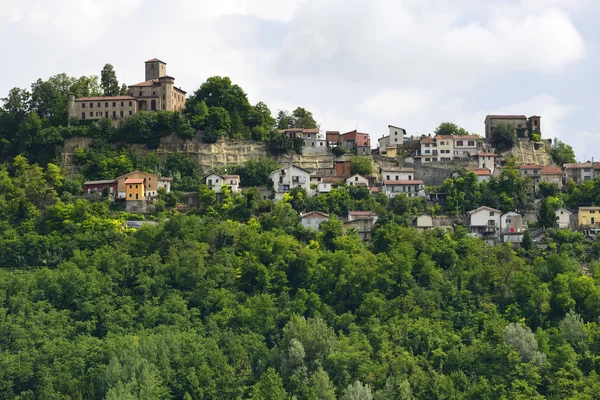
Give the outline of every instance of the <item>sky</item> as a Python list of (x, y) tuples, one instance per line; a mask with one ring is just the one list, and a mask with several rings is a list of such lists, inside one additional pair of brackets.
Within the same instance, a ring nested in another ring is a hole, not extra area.
[(12, 87), (29, 88), (33, 81), (63, 72), (71, 76), (98, 75), (106, 62), (114, 65), (119, 81), (134, 84), (144, 80), (144, 61), (155, 57), (167, 62), (167, 73), (176, 78), (176, 85), (192, 94), (210, 75), (228, 76), (245, 90), (251, 103), (266, 102), (274, 115), (281, 109), (294, 110), (298, 105), (312, 111), (322, 130), (358, 131), (370, 133), (374, 142), (386, 133), (389, 124), (405, 128), (409, 135), (428, 134), (443, 121), (451, 121), (482, 136), (486, 114), (541, 115), (542, 137), (561, 139), (574, 147), (578, 161), (600, 159), (600, 84), (596, 78), (600, 68), (600, 0), (185, 0), (0, 0), (0, 46), (3, 56), (0, 65), (0, 97), (4, 97)]

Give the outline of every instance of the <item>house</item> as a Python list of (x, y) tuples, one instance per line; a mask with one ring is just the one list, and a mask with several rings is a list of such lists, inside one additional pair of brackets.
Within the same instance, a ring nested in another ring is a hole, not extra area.
[(319, 183), (316, 190), (317, 194), (326, 193), (330, 192), (333, 188), (333, 185), (336, 184), (343, 182), (343, 178), (342, 178), (335, 176), (324, 176)]
[(236, 193), (240, 191), (240, 179), (239, 175), (222, 175), (213, 173), (204, 177), (205, 184), (212, 190), (216, 193), (221, 193), (222, 187), (225, 184), (232, 193)]
[(391, 198), (395, 197), (400, 194), (406, 195), (409, 197), (425, 197), (424, 186), (424, 182), (421, 180), (384, 180), (382, 183), (382, 190), (387, 196)]
[(434, 228), (433, 222), (433, 218), (431, 216), (427, 215), (422, 215), (417, 217), (414, 223), (416, 227), (419, 231), (423, 231)]
[(313, 129), (293, 128), (278, 131), (283, 134), (290, 140), (301, 139), (303, 142), (303, 151), (314, 153), (325, 153), (327, 150), (327, 142), (319, 138), (319, 132), (320, 132), (318, 128)]
[(341, 146), (341, 142), (340, 133), (339, 131), (326, 131), (326, 141), (328, 146), (332, 147)]
[(484, 122), (485, 126), (485, 138), (488, 139), (492, 138), (493, 129), (501, 124), (507, 124), (512, 126), (517, 134), (526, 132), (541, 131), (541, 117), (535, 115), (528, 118), (524, 115), (487, 115)]
[[(402, 128), (391, 125), (388, 125), (388, 135), (381, 137), (378, 141), (378, 147), (381, 153), (386, 147), (395, 148), (399, 145), (402, 145), (405, 139), (406, 135), (406, 130)], [(391, 157), (388, 153), (388, 157)]]
[(541, 175), (542, 177), (541, 181), (550, 184), (555, 184), (559, 189), (563, 189), (563, 171), (559, 167), (553, 166), (546, 166), (541, 169)]
[(168, 177), (158, 177), (158, 186), (157, 184), (158, 189), (163, 188), (165, 189), (168, 194), (171, 190), (171, 183), (173, 179), (174, 178)]
[(563, 165), (564, 171), (563, 177), (565, 183), (570, 179), (576, 183), (580, 183), (587, 180), (591, 180), (599, 176), (600, 176), (600, 163), (584, 162), (586, 163), (569, 163)]
[(438, 161), (451, 161), (454, 157), (454, 140), (452, 135), (437, 135), (434, 139), (437, 148), (437, 152), (439, 156)]
[(495, 170), (497, 155), (493, 152), (486, 151), (482, 151), (477, 154), (478, 167), (481, 169), (487, 169), (493, 174)]
[(437, 144), (435, 138), (428, 137), (428, 138), (421, 139), (420, 144), (420, 150), (419, 154), (415, 158), (420, 157), (421, 163), (436, 162), (438, 161), (438, 157)]
[(357, 174), (354, 175), (346, 179), (345, 181), (348, 186), (356, 186), (369, 187), (369, 179)]
[(569, 211), (563, 208), (562, 208), (555, 210), (556, 219), (558, 228), (561, 229), (570, 229), (571, 227), (571, 218), (572, 212)]
[(474, 171), (472, 171), (476, 174), (477, 178), (477, 182), (489, 182), (491, 178), (492, 174), (490, 170), (486, 168), (479, 168)]
[(99, 180), (95, 181), (88, 181), (84, 183), (84, 192), (89, 193), (96, 191), (100, 193), (107, 187), (111, 196), (113, 196), (117, 193), (118, 187), (118, 182), (115, 180)]
[(467, 215), (467, 219), (466, 224), (471, 234), (481, 237), (489, 243), (494, 242), (497, 238), (499, 234), (501, 225), (501, 211), (487, 206), (483, 206), (468, 212)]
[[(126, 197), (126, 185), (125, 181), (128, 179), (143, 179), (145, 183), (144, 192), (146, 197), (152, 198), (157, 196), (157, 191), (159, 187), (165, 187), (165, 178), (161, 177), (161, 178), (154, 174), (140, 171), (133, 171), (123, 175), (116, 178), (118, 186), (118, 198), (125, 199)], [(170, 183), (168, 187), (170, 190)]]
[(146, 212), (145, 189), (145, 179), (141, 178), (129, 178), (124, 181), (126, 188), (125, 187), (126, 199), (126, 210), (129, 212)]
[(301, 223), (304, 228), (309, 228), (317, 230), (321, 229), (320, 228), (320, 224), (328, 220), (329, 219), (329, 215), (325, 213), (317, 211), (313, 211), (306, 213), (301, 213), (300, 215)]
[(453, 135), (454, 145), (454, 158), (468, 158), (477, 155), (478, 147), (478, 141), (479, 137), (475, 135)]
[(542, 176), (541, 171), (542, 171), (542, 167), (536, 164), (520, 164), (519, 167), (519, 173), (522, 178), (529, 177), (532, 179), (532, 189), (534, 192), (538, 190), (540, 180)]
[(580, 207), (578, 213), (578, 223), (579, 227), (590, 228), (597, 228), (600, 224), (600, 207), (594, 207)]
[(502, 241), (505, 243), (521, 244), (523, 240), (525, 230), (526, 230), (523, 222), (523, 218), (521, 214), (514, 212), (509, 212), (501, 216), (501, 227)]
[[(359, 155), (371, 155), (371, 145), (370, 138), (369, 134), (359, 132), (355, 130), (339, 135), (339, 145), (349, 150), (354, 150)], [(329, 142), (329, 138), (327, 141)]]
[(304, 188), (308, 193), (310, 190), (310, 173), (309, 171), (294, 165), (290, 165), (271, 172), (270, 177), (273, 183), (273, 187), (276, 193), (275, 199), (279, 200), (283, 198), (283, 194), (288, 192), (294, 188), (299, 187)]
[(394, 146), (385, 146), (379, 149), (380, 153), (379, 154), (386, 157), (390, 158), (394, 158), (398, 156), (398, 147)]
[(415, 169), (410, 167), (381, 167), (379, 171), (381, 176), (381, 180), (413, 180), (415, 173)]
[(145, 81), (128, 87), (128, 95), (75, 98), (73, 94), (68, 94), (68, 113), (69, 119), (88, 120), (97, 120), (103, 118), (111, 119), (116, 123), (140, 111), (153, 111), (157, 110), (182, 111), (185, 107), (185, 98), (186, 92), (174, 86), (175, 78), (166, 75), (166, 63), (155, 58), (145, 62)]
[(377, 221), (378, 217), (375, 213), (368, 211), (349, 211), (347, 220), (344, 223), (344, 231), (347, 232), (352, 229), (354, 229), (362, 240), (367, 242), (372, 240), (373, 227)]

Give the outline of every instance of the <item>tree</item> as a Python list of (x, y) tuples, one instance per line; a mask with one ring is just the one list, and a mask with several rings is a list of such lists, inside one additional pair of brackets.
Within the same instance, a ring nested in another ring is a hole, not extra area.
[(511, 125), (502, 123), (493, 128), (491, 138), (492, 142), (498, 151), (505, 151), (511, 149), (515, 144), (517, 139), (514, 127)]
[(547, 228), (557, 228), (556, 216), (555, 212), (558, 207), (558, 199), (551, 197), (546, 197), (542, 199), (538, 215), (538, 222), (539, 226)]
[(562, 166), (567, 163), (576, 163), (575, 154), (573, 148), (569, 145), (561, 141), (554, 137), (554, 140), (551, 151), (551, 155), (553, 160), (557, 165)]
[(372, 170), (372, 164), (370, 159), (366, 157), (353, 157), (351, 160), (350, 172), (352, 175), (357, 174), (364, 176), (371, 176), (373, 171)]
[(581, 352), (587, 350), (588, 344), (588, 334), (586, 330), (585, 325), (580, 315), (573, 312), (569, 311), (564, 318), (559, 324), (559, 330), (563, 338), (576, 350)]
[(260, 380), (253, 386), (250, 399), (255, 400), (285, 400), (289, 398), (283, 386), (283, 383), (281, 378), (273, 368), (268, 368), (266, 372), (262, 375)]
[(297, 107), (291, 114), (285, 110), (280, 110), (277, 117), (277, 128), (281, 130), (286, 129), (294, 128), (313, 129), (317, 129), (318, 125), (313, 116), (311, 112), (301, 107)]
[(231, 120), (228, 111), (221, 107), (209, 107), (204, 126), (205, 132), (203, 137), (206, 143), (214, 143), (220, 138), (227, 137), (231, 131)]
[(357, 381), (351, 384), (345, 389), (341, 400), (373, 400), (373, 394), (372, 390), (368, 384), (366, 385), (359, 381)]
[(451, 122), (442, 122), (435, 130), (435, 134), (438, 135), (468, 135), (469, 133), (467, 130)]
[(120, 94), (120, 89), (114, 68), (111, 64), (105, 64), (101, 72), (101, 85), (103, 92), (103, 96), (116, 96)]
[(504, 342), (520, 354), (524, 362), (528, 362), (533, 361), (536, 366), (541, 367), (546, 361), (546, 356), (538, 350), (538, 344), (536, 338), (529, 328), (525, 325), (517, 323), (511, 323), (504, 328), (503, 334)]
[(270, 132), (269, 137), (267, 143), (267, 150), (274, 155), (279, 155), (287, 152), (292, 149), (293, 143), (294, 142), (290, 141), (286, 135), (275, 130)]

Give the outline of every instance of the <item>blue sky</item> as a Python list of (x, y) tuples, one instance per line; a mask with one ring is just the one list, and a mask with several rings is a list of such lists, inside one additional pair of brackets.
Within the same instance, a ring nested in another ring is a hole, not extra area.
[(168, 73), (176, 77), (176, 84), (191, 93), (211, 75), (226, 75), (245, 89), (252, 102), (265, 101), (273, 112), (303, 106), (312, 111), (323, 130), (360, 130), (381, 138), (389, 124), (405, 127), (409, 134), (429, 133), (442, 121), (452, 121), (481, 135), (486, 113), (541, 114), (543, 135), (546, 139), (556, 137), (574, 146), (578, 159), (600, 159), (600, 122), (597, 73), (600, 69), (600, 29), (595, 25), (600, 18), (600, 3), (590, 0), (374, 0), (368, 1), (346, 0), (174, 0), (168, 3), (151, 0), (0, 0), (0, 41), (5, 57), (1, 68), (0, 97), (16, 86), (27, 88), (34, 80), (63, 72), (74, 76), (98, 74), (105, 62), (113, 64), (120, 80), (130, 84), (143, 80), (143, 61), (157, 56), (167, 62)]

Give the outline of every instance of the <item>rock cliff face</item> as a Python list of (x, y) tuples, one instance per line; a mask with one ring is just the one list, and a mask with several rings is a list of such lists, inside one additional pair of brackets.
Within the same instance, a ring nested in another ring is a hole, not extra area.
[[(265, 144), (261, 142), (239, 141), (229, 141), (221, 140), (216, 143), (210, 144), (204, 143), (197, 138), (189, 140), (182, 140), (175, 135), (171, 135), (161, 139), (160, 144), (156, 152), (162, 159), (166, 159), (170, 153), (187, 153), (205, 172), (226, 165), (238, 165), (255, 158), (269, 156)], [(283, 155), (277, 158), (277, 162), (282, 165), (292, 163), (300, 167), (312, 170), (320, 168), (331, 168), (333, 164), (333, 155), (329, 153), (321, 154), (308, 154), (298, 155), (294, 153)], [(65, 141), (62, 154), (62, 166), (70, 175), (76, 171), (73, 160), (73, 155), (76, 148), (87, 148), (92, 142), (93, 138), (85, 138), (75, 137)], [(151, 151), (145, 146), (139, 144), (130, 146), (141, 151)]]
[(504, 159), (511, 154), (515, 156), (519, 164), (537, 164), (544, 166), (555, 165), (550, 154), (551, 145), (548, 141), (534, 142), (528, 139), (520, 139), (517, 143), (511, 150), (501, 153), (501, 158)]

